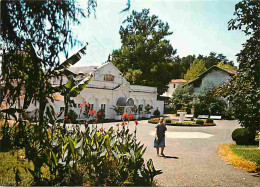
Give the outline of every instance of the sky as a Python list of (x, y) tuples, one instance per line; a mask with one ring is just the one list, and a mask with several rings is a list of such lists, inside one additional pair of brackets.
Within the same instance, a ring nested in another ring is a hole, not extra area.
[[(123, 22), (131, 12), (133, 10), (140, 11), (145, 8), (150, 8), (150, 14), (156, 15), (164, 22), (168, 22), (170, 29), (173, 33), (172, 35), (167, 37), (179, 56), (182, 57), (195, 54), (208, 55), (211, 51), (224, 54), (230, 60), (234, 61), (236, 66), (236, 54), (242, 49), (242, 45), (247, 39), (241, 31), (228, 31), (228, 21), (234, 17), (235, 4), (239, 2), (238, 0), (131, 0), (131, 7), (130, 12), (120, 13), (126, 6), (127, 0), (97, 0), (96, 18), (92, 15), (88, 18), (82, 18), (80, 25), (73, 27), (73, 33), (75, 38), (83, 43), (89, 42), (86, 53), (88, 53), (74, 66), (85, 66), (96, 65), (98, 66), (107, 61), (108, 56), (113, 50), (121, 48), (121, 42), (119, 33), (119, 29)], [(68, 52), (72, 55), (79, 50), (82, 46), (76, 46)], [(78, 0), (80, 6), (86, 7), (85, 0)]]

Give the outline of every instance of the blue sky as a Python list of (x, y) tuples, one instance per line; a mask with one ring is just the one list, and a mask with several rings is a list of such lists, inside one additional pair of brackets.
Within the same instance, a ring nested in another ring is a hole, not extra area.
[[(236, 64), (236, 59), (235, 55), (242, 49), (242, 45), (247, 39), (241, 31), (228, 31), (228, 22), (233, 16), (235, 5), (238, 1), (236, 0), (178, 0), (131, 0), (131, 10), (135, 10), (140, 11), (144, 8), (149, 8), (151, 14), (155, 14), (163, 21), (169, 23), (170, 29), (174, 33), (168, 37), (174, 49), (177, 49), (177, 54), (181, 57), (189, 55), (197, 54), (207, 55), (212, 51), (226, 55), (228, 59), (233, 60)], [(92, 16), (81, 20), (81, 25), (73, 27), (73, 31), (75, 38), (84, 43), (88, 42), (87, 54), (75, 65), (77, 66), (100, 65), (107, 60), (108, 55), (115, 49), (120, 48), (121, 44), (119, 32), (119, 29), (123, 21), (131, 12), (121, 13), (119, 12), (126, 7), (127, 0), (97, 0), (96, 19)], [(77, 46), (70, 51), (69, 55), (71, 55), (81, 47)], [(84, 7), (85, 0), (79, 0), (81, 6)]]

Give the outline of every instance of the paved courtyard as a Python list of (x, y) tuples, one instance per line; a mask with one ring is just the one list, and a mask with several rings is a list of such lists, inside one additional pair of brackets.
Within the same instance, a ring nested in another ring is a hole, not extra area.
[[(187, 127), (167, 126), (168, 130), (166, 134), (166, 144), (165, 153), (166, 157), (157, 157), (155, 148), (153, 148), (153, 143), (155, 132), (155, 128), (156, 124), (149, 124), (146, 119), (145, 121), (139, 122), (138, 128), (138, 138), (147, 148), (145, 155), (145, 159), (152, 158), (157, 169), (162, 169), (163, 173), (156, 178), (159, 185), (168, 186), (255, 186), (260, 185), (260, 178), (256, 177), (252, 174), (236, 168), (220, 159), (217, 153), (217, 146), (220, 144), (233, 142), (231, 138), (231, 134), (234, 129), (239, 127), (236, 121), (228, 121), (220, 120), (215, 122), (218, 126), (198, 127)], [(106, 129), (112, 126), (116, 127), (114, 122), (109, 124), (103, 124)], [(134, 130), (134, 122), (130, 122), (130, 130)]]

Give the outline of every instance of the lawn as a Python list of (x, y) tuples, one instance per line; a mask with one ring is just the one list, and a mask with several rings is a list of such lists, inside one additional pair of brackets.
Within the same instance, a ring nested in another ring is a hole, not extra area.
[(251, 161), (255, 163), (260, 166), (260, 150), (257, 145), (248, 146), (236, 145), (231, 145), (230, 147), (233, 153), (234, 153), (239, 156), (244, 158), (245, 159), (249, 161)]

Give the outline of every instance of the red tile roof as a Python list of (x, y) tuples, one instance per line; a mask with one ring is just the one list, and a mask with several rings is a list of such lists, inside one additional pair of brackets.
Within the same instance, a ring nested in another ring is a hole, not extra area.
[(186, 83), (187, 81), (183, 79), (173, 79), (172, 78), (171, 83)]

